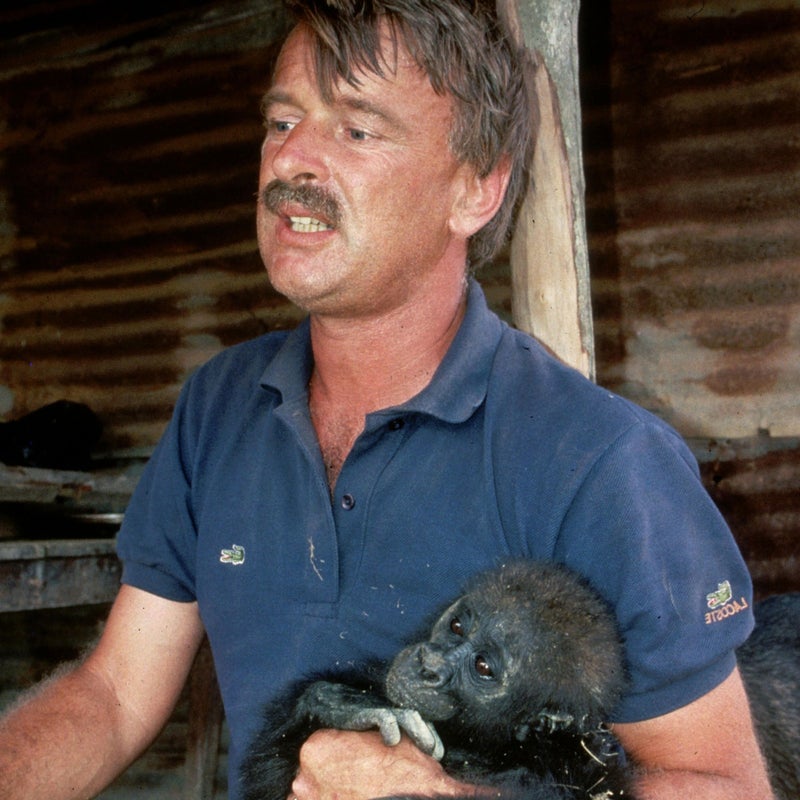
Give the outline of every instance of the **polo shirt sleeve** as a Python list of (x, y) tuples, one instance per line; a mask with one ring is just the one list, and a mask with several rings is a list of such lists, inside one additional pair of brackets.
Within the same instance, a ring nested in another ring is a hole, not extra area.
[(679, 436), (667, 426), (639, 419), (600, 454), (583, 479), (565, 515), (557, 543), (557, 557), (586, 576), (614, 607), (626, 648), (631, 688), (614, 715), (616, 721), (637, 721), (668, 713), (702, 696), (723, 681), (735, 667), (735, 648), (747, 638), (753, 626), (750, 576), (728, 528), (702, 484), (695, 459)]
[(195, 601), (195, 557), (197, 540), (191, 505), (191, 472), (192, 454), (187, 444), (195, 439), (190, 432), (189, 413), (192, 384), (191, 378), (182, 391), (171, 421), (144, 470), (128, 506), (117, 539), (117, 553), (123, 565), (122, 582), (171, 600), (186, 602)]

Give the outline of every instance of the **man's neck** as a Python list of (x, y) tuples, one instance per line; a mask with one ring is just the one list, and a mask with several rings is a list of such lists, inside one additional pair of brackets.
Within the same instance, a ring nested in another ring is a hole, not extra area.
[(313, 423), (316, 430), (330, 486), (332, 491), (349, 451), (363, 428), (365, 416), (373, 411), (401, 404), (417, 394), (428, 385), (459, 329), (466, 307), (466, 282), (462, 280), (445, 292), (424, 293), (413, 302), (378, 317), (347, 319), (311, 315), (311, 339), (315, 365), (309, 386), (309, 404)]
[(346, 319), (311, 316), (311, 336), (314, 359), (313, 388), (329, 402), (359, 409), (362, 414), (402, 403), (417, 394), (429, 383), (458, 331), (466, 306), (466, 282), (444, 296), (418, 298), (415, 302), (376, 318)]

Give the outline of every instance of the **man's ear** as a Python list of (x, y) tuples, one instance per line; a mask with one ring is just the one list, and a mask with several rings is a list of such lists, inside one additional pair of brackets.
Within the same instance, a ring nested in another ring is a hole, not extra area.
[(461, 183), (450, 221), (451, 232), (468, 239), (486, 225), (498, 211), (503, 201), (509, 183), (511, 162), (510, 157), (504, 156), (496, 166), (488, 175), (481, 177), (476, 173), (472, 165), (465, 163), (461, 165)]

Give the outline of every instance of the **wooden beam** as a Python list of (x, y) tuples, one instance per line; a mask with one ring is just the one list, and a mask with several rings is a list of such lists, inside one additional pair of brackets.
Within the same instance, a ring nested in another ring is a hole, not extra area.
[(55, 505), (66, 512), (101, 513), (124, 513), (143, 467), (139, 464), (123, 469), (100, 470), (89, 472), (63, 471), (28, 467), (8, 466), (0, 463), (0, 503)]
[(512, 310), (515, 324), (538, 338), (561, 358), (589, 377), (594, 378), (594, 351), (585, 217), (577, 42), (579, 0), (497, 0), (498, 11), (519, 43), (524, 44), (529, 54), (528, 78), (538, 130), (536, 147), (531, 171), (532, 184), (522, 206), (512, 242), (511, 255), (512, 279)]
[(113, 539), (96, 540), (67, 540), (11, 541), (0, 542), (0, 612), (31, 610), (112, 602), (119, 589), (121, 569), (117, 558)]

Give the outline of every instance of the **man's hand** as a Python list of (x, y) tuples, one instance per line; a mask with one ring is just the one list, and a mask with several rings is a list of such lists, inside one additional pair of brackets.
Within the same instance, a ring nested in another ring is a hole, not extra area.
[(364, 800), (398, 794), (437, 795), (477, 795), (480, 791), (475, 787), (460, 783), (447, 776), (439, 763), (419, 750), (404, 736), (396, 746), (385, 746), (378, 731), (360, 732), (349, 732), (330, 730), (318, 730), (305, 742), (300, 753), (300, 769), (292, 787), (292, 793), (299, 800)]

